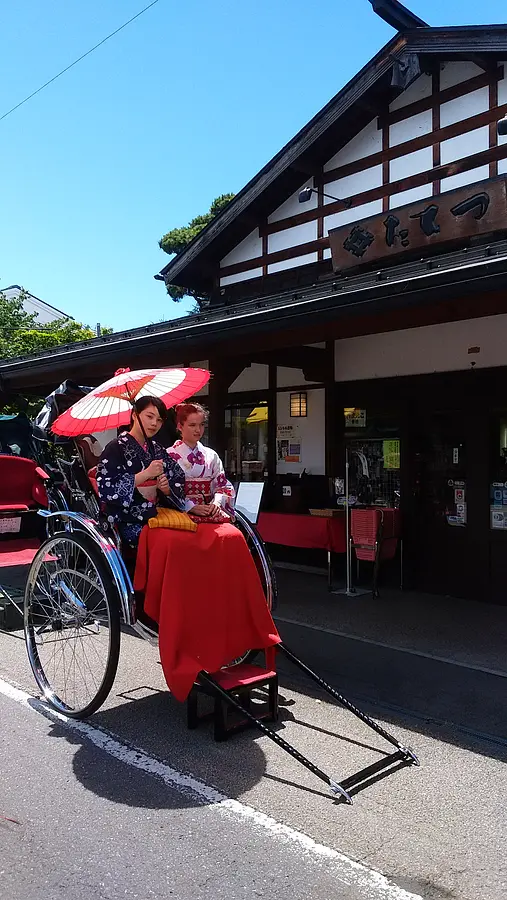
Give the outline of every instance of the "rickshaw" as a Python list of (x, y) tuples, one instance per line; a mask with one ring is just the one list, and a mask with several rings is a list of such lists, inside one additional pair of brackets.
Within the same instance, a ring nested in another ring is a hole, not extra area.
[[(50, 432), (51, 416), (43, 424), (33, 428), (34, 459), (30, 460), (17, 456), (0, 454), (0, 485), (5, 484), (4, 473), (17, 470), (17, 489), (21, 498), (16, 504), (10, 491), (6, 502), (0, 487), (0, 522), (31, 518), (44, 525), (45, 532), (31, 562), (22, 605), (10, 600), (23, 618), (26, 646), (32, 671), (45, 704), (69, 718), (83, 719), (97, 711), (112, 690), (118, 664), (122, 629), (133, 630), (138, 636), (157, 645), (157, 632), (142, 620), (132, 582), (135, 559), (125, 551), (117, 531), (100, 511), (93, 474), (87, 472), (78, 446), (70, 440), (59, 453)], [(200, 672), (197, 680), (210, 694), (218, 697), (329, 786), (332, 793), (348, 803), (352, 803), (351, 790), (377, 774), (404, 765), (419, 765), (416, 755), (337, 691), (294, 654), (283, 642), (276, 646), (278, 651), (329, 695), (395, 748), (393, 752), (340, 782), (326, 774), (253, 713), (234, 691), (224, 690), (214, 672)], [(267, 605), (272, 610), (276, 606), (277, 588), (273, 566), (256, 526), (245, 514), (236, 509), (235, 525), (242, 531), (260, 576)], [(231, 670), (256, 656), (258, 651), (253, 648), (248, 654), (227, 664), (226, 668)], [(0, 540), (0, 553), (9, 545), (9, 540)]]

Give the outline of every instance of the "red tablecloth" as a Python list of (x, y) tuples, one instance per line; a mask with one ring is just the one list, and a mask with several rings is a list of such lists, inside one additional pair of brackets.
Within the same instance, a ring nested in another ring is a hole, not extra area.
[(199, 672), (203, 670), (215, 672), (250, 649), (262, 649), (275, 645), (280, 639), (267, 606), (259, 576), (253, 558), (241, 533), (232, 525), (199, 524), (195, 533), (164, 529), (143, 529), (140, 537), (134, 582), (135, 590), (144, 592), (144, 607), (147, 615), (159, 624), (159, 646), (162, 666), (167, 683), (176, 700), (185, 700)]
[(339, 553), (346, 553), (345, 519), (344, 514), (337, 517), (324, 517), (308, 515), (264, 512), (259, 515), (258, 529), (265, 542), (289, 546), (314, 549), (324, 549)]

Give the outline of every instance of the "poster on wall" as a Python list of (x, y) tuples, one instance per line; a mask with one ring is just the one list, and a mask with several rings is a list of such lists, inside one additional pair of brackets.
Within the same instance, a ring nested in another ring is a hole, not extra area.
[(490, 485), (490, 513), (491, 519), (490, 521), (491, 529), (498, 530), (507, 530), (507, 483), (501, 482), (495, 482)]
[(300, 463), (302, 460), (302, 444), (300, 436), (296, 432), (293, 425), (277, 425), (277, 461), (287, 463)]
[(383, 440), (383, 447), (384, 469), (400, 469), (400, 440)]

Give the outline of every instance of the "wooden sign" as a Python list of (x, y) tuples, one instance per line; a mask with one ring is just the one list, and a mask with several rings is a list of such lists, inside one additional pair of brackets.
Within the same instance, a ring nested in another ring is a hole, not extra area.
[(499, 177), (474, 184), (376, 215), (329, 231), (329, 240), (334, 270), (339, 271), (365, 263), (393, 259), (412, 250), (442, 249), (449, 244), (467, 240), (473, 236), (507, 230), (507, 178)]

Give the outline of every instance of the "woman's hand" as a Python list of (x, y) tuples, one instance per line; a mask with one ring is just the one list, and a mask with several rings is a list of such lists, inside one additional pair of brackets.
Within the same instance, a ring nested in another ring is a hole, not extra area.
[(188, 512), (193, 515), (206, 517), (211, 515), (214, 509), (216, 509), (213, 504), (195, 504)]
[(158, 476), (157, 481), (157, 487), (165, 496), (169, 496), (170, 492), (170, 488), (168, 480), (164, 473), (163, 475)]
[(164, 468), (162, 460), (154, 459), (148, 466), (144, 471), (145, 479), (148, 480), (157, 478), (164, 474)]
[(210, 516), (212, 519), (216, 519), (220, 518), (223, 511), (221, 503), (215, 499), (210, 503)]
[(135, 482), (136, 486), (144, 484), (147, 481), (158, 478), (164, 471), (163, 463), (162, 460), (153, 460), (145, 469), (135, 475)]

